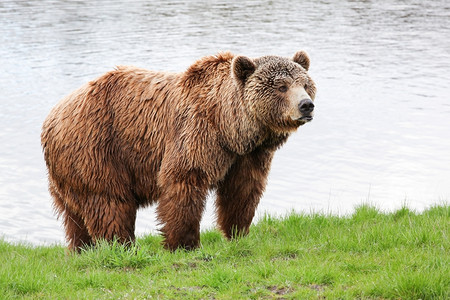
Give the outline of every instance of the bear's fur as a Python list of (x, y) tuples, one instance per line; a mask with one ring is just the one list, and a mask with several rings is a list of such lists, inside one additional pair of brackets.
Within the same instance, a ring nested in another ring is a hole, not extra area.
[(131, 67), (120, 67), (83, 86), (62, 100), (50, 113), (44, 123), (41, 137), (49, 178), (49, 190), (53, 198), (56, 212), (62, 216), (70, 249), (76, 250), (101, 238), (109, 240), (115, 238), (124, 243), (134, 240), (136, 212), (138, 208), (157, 202), (157, 217), (162, 226), (165, 247), (172, 250), (181, 247), (188, 249), (199, 247), (199, 226), (207, 195), (210, 190), (216, 190), (217, 223), (228, 239), (234, 235), (247, 233), (266, 183), (273, 154), (299, 126), (312, 119), (315, 84), (308, 75), (309, 57), (301, 50), (291, 59), (274, 56), (266, 56), (254, 59), (229, 53), (222, 53), (200, 59), (182, 73), (157, 72)]

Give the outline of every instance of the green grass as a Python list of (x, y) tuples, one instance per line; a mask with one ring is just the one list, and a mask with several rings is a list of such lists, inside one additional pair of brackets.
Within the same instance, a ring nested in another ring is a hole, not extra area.
[(440, 205), (418, 214), (404, 207), (393, 213), (383, 213), (370, 206), (360, 206), (352, 216), (339, 217), (320, 214), (306, 215), (293, 214), (281, 219), (267, 216), (252, 228), (248, 236), (229, 242), (217, 231), (204, 232), (201, 236), (202, 248), (191, 252), (177, 251), (172, 253), (162, 249), (160, 236), (147, 236), (138, 240), (135, 245), (125, 248), (116, 243), (101, 243), (94, 249), (90, 249), (79, 255), (67, 254), (63, 246), (34, 247), (20, 244), (14, 245), (0, 240), (0, 299), (140, 299), (151, 298), (172, 299), (177, 298), (202, 299), (316, 299), (320, 298), (337, 299), (450, 299), (450, 205)]

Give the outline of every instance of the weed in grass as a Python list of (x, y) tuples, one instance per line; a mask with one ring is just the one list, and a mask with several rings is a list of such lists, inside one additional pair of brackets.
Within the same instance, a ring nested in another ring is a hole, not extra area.
[(234, 284), (238, 284), (242, 282), (241, 277), (232, 266), (225, 267), (218, 269), (216, 269), (209, 273), (205, 274), (205, 275), (202, 281), (202, 285), (210, 287), (218, 291), (223, 291), (228, 289), (230, 285)]
[(269, 261), (262, 261), (255, 263), (253, 270), (254, 273), (259, 277), (264, 280), (265, 280), (271, 277), (275, 272), (276, 271), (274, 265)]
[(156, 254), (149, 253), (146, 248), (141, 247), (138, 242), (131, 245), (126, 245), (120, 244), (116, 239), (112, 242), (102, 241), (98, 241), (96, 245), (82, 250), (82, 254), (78, 260), (79, 267), (88, 267), (86, 266), (94, 267), (117, 268), (121, 268), (125, 269), (130, 268), (140, 268), (152, 263), (156, 263), (161, 258)]

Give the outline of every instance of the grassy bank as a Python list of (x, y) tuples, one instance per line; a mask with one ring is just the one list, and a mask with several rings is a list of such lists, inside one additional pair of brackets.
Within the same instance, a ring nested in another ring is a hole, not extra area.
[(66, 255), (63, 246), (32, 247), (0, 241), (0, 299), (29, 298), (80, 299), (207, 298), (225, 299), (248, 298), (288, 298), (315, 299), (325, 297), (330, 299), (341, 298), (450, 299), (450, 241), (450, 206), (432, 207), (419, 215), (405, 208), (386, 215), (371, 207), (365, 206), (359, 207), (353, 215), (348, 217), (339, 217), (320, 215), (300, 215), (294, 214), (282, 219), (266, 217), (252, 228), (249, 236), (230, 242), (223, 239), (217, 231), (204, 232), (201, 237), (203, 248), (191, 252), (179, 251), (172, 253), (162, 250), (159, 236), (149, 236), (139, 239), (136, 245), (125, 249), (118, 245), (101, 244), (96, 249), (87, 251), (79, 255)]

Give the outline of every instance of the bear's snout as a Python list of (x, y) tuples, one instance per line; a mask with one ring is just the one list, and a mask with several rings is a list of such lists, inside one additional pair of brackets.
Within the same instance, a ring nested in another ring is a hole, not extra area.
[(312, 100), (310, 99), (305, 99), (301, 100), (298, 106), (300, 111), (302, 115), (301, 119), (309, 121), (312, 120), (312, 116), (311, 114), (314, 110), (314, 104)]

